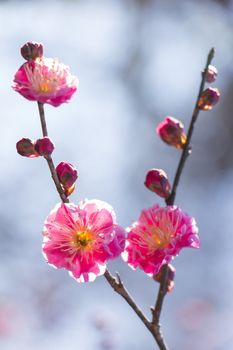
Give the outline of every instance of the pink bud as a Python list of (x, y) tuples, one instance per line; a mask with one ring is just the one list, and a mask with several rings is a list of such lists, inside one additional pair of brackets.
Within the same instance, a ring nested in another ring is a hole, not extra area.
[(210, 88), (210, 87), (203, 91), (199, 99), (198, 104), (199, 109), (206, 111), (212, 109), (214, 105), (218, 103), (220, 96), (220, 91), (216, 88)]
[(217, 78), (218, 72), (216, 68), (217, 67), (215, 67), (211, 65), (209, 65), (207, 71), (206, 76), (205, 78), (206, 82), (210, 83), (214, 82)]
[(156, 131), (161, 138), (164, 142), (179, 149), (183, 148), (186, 142), (186, 135), (184, 132), (184, 127), (182, 123), (178, 120), (172, 117), (168, 116), (169, 117), (166, 117), (164, 121), (160, 122), (156, 129)]
[(57, 174), (60, 182), (66, 190), (71, 189), (74, 184), (78, 176), (78, 174), (76, 168), (70, 163), (64, 162), (60, 162), (56, 168)]
[[(168, 264), (167, 279), (166, 284), (167, 292), (172, 292), (173, 289), (175, 285), (174, 281), (175, 275), (176, 270), (174, 266), (170, 264)], [(153, 276), (153, 279), (158, 282), (161, 283), (162, 271), (162, 269), (160, 269), (159, 273)]]
[(34, 146), (34, 142), (28, 138), (23, 138), (17, 142), (16, 145), (17, 152), (22, 156), (28, 157), (31, 158), (38, 157), (39, 155), (36, 151)]
[(37, 153), (41, 156), (46, 156), (51, 155), (55, 147), (53, 142), (52, 141), (49, 137), (43, 137), (42, 139), (38, 139), (35, 143), (35, 149)]
[(170, 191), (171, 187), (166, 173), (161, 169), (150, 169), (147, 173), (146, 178), (144, 183), (147, 188), (158, 195), (163, 198), (168, 198), (170, 194)]
[(28, 61), (33, 60), (33, 61), (37, 59), (38, 58), (43, 56), (43, 46), (41, 43), (33, 42), (27, 42), (26, 44), (21, 47), (20, 51), (23, 58)]

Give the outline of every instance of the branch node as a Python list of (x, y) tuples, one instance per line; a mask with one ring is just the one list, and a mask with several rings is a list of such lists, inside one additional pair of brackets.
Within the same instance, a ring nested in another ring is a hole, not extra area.
[(190, 155), (192, 152), (192, 146), (190, 145), (187, 150), (187, 154)]
[(116, 272), (116, 278), (115, 276), (116, 281), (119, 286), (123, 287), (123, 284), (120, 276), (118, 272)]

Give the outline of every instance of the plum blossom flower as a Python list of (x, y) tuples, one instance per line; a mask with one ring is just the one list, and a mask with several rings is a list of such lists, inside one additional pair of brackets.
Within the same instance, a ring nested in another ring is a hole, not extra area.
[(49, 264), (56, 268), (63, 268), (69, 271), (70, 275), (79, 282), (83, 282), (94, 281), (96, 277), (105, 273), (107, 260), (116, 258), (123, 251), (125, 243), (125, 231), (117, 224), (115, 214), (112, 207), (107, 203), (97, 200), (84, 200), (77, 205), (64, 203), (57, 204), (45, 221), (43, 233), (44, 237), (43, 246), (43, 253), (45, 258)]
[(199, 248), (198, 228), (194, 219), (181, 211), (181, 209), (175, 206), (168, 206), (164, 208), (157, 205), (155, 205), (150, 208), (142, 210), (140, 217), (128, 230), (128, 236), (125, 249), (122, 254), (123, 260), (127, 262), (130, 267), (134, 269), (139, 268), (141, 269), (150, 276), (158, 273), (163, 265), (169, 263), (179, 252), (182, 248), (186, 247)]
[(68, 67), (61, 63), (59, 63), (57, 59), (47, 58), (43, 57), (38, 57), (34, 60), (30, 60), (24, 63), (15, 74), (14, 80), (13, 89), (29, 100), (50, 104), (56, 107), (63, 103), (68, 102), (77, 89), (78, 83), (78, 79), (70, 74)]

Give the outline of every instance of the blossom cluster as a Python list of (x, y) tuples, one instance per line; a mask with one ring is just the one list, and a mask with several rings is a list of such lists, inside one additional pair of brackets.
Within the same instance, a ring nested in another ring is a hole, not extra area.
[[(85, 199), (77, 204), (69, 203), (58, 203), (45, 220), (43, 231), (43, 254), (47, 262), (54, 267), (66, 269), (73, 278), (79, 282), (88, 282), (105, 273), (107, 262), (120, 256), (133, 269), (139, 268), (159, 282), (162, 266), (171, 262), (179, 253), (181, 249), (186, 247), (199, 248), (200, 244), (198, 234), (198, 230), (195, 220), (175, 205), (167, 205), (163, 207), (157, 204), (142, 210), (138, 219), (129, 227), (125, 229), (118, 224), (114, 210), (108, 203), (98, 200), (89, 200)], [(78, 79), (70, 74), (68, 67), (58, 62), (58, 60), (44, 57), (42, 44), (30, 42), (21, 47), (21, 54), (26, 61), (15, 74), (13, 89), (29, 100), (36, 101), (42, 105), (46, 103), (56, 107), (70, 100), (77, 89)], [(169, 116), (157, 126), (156, 131), (162, 140), (169, 145), (181, 150), (185, 148), (187, 139), (182, 122)], [(46, 136), (35, 141), (25, 138), (17, 142), (17, 150), (20, 155), (31, 158), (42, 156), (49, 160), (54, 149), (54, 143)], [(163, 169), (151, 168), (147, 173), (144, 184), (148, 189), (164, 199), (168, 199), (171, 195), (172, 191), (167, 175)], [(67, 162), (60, 162), (55, 170), (62, 190), (67, 198), (73, 192), (78, 173), (74, 165)], [(218, 101), (219, 93), (218, 89), (208, 88), (199, 98), (198, 109), (209, 110)], [(210, 83), (216, 79), (217, 70), (211, 65), (206, 73), (206, 81)], [(170, 266), (171, 276), (168, 289), (173, 289), (174, 268)]]

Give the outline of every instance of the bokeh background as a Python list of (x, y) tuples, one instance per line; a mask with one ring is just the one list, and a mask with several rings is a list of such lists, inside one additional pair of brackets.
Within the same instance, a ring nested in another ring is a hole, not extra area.
[[(233, 74), (233, 1), (145, 0), (95, 0), (25, 1), (0, 1), (0, 34), (1, 52), (0, 63), (1, 139), (0, 206), (0, 350), (46, 350), (50, 349), (89, 350), (151, 350), (157, 348), (151, 336), (124, 301), (113, 292), (102, 276), (91, 284), (78, 284), (64, 271), (54, 269), (47, 265), (41, 253), (42, 229), (44, 219), (59, 200), (45, 162), (41, 159), (22, 158), (16, 153), (15, 144), (22, 137), (38, 138), (41, 134), (36, 103), (27, 101), (11, 89), (14, 74), (23, 61), (19, 53), (20, 47), (28, 40), (44, 42), (46, 57), (57, 57), (71, 68), (71, 72), (79, 77), (80, 83), (79, 91), (69, 104), (57, 108), (45, 106), (49, 133), (56, 145), (54, 160), (56, 164), (62, 161), (72, 162), (78, 167), (79, 175), (76, 192), (72, 196), (73, 203), (85, 198), (98, 198), (113, 204), (120, 224), (128, 227), (138, 216), (141, 209), (163, 201), (145, 188), (143, 184), (146, 171), (151, 167), (164, 168), (172, 181), (179, 157), (179, 152), (163, 144), (155, 134), (155, 126), (168, 114), (181, 119), (187, 128), (199, 87), (201, 72), (205, 64), (208, 51), (213, 45), (216, 49), (215, 64), (220, 74), (215, 84), (222, 92), (221, 102), (210, 112), (201, 112), (193, 139), (193, 152), (186, 165), (181, 181), (176, 202), (182, 209), (197, 219), (202, 245), (200, 250), (185, 250), (173, 261), (177, 270), (175, 291), (166, 297), (161, 320), (163, 333), (172, 350), (232, 350), (233, 345), (233, 257), (232, 253), (233, 201), (233, 120), (232, 116)], [(111, 272), (118, 271), (129, 290), (148, 316), (159, 286), (140, 271), (133, 272), (119, 260), (109, 265)]]

